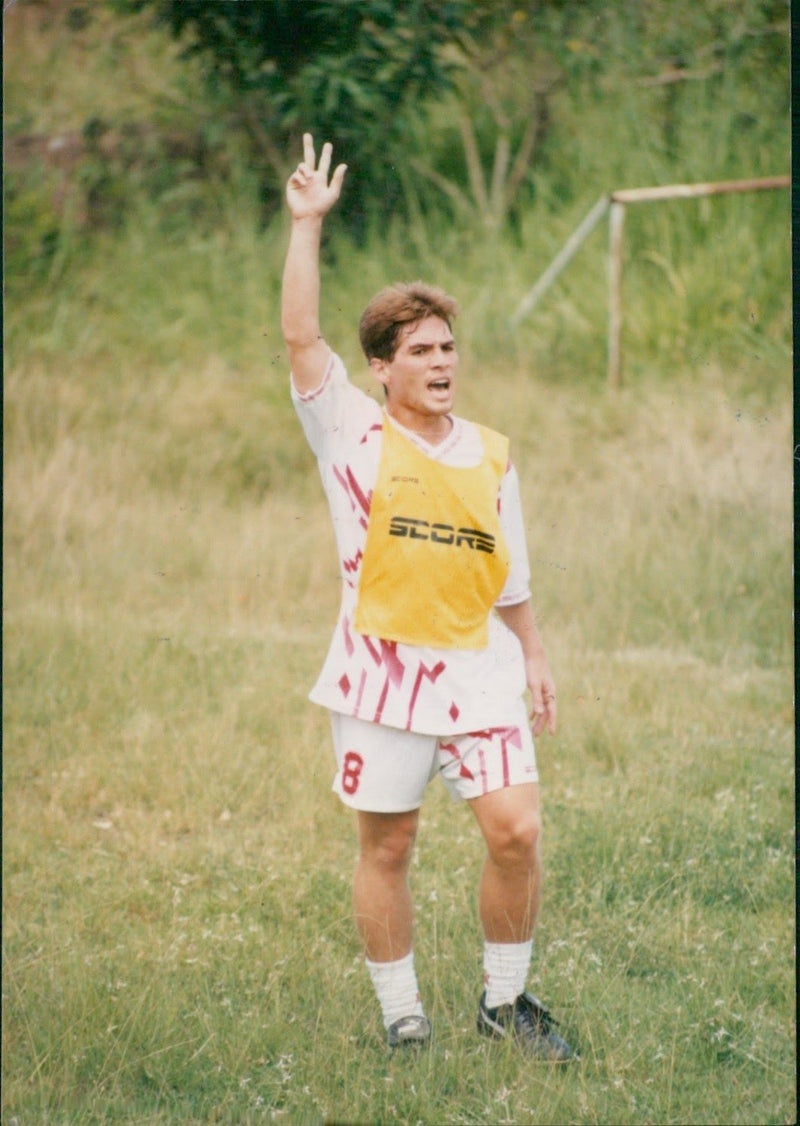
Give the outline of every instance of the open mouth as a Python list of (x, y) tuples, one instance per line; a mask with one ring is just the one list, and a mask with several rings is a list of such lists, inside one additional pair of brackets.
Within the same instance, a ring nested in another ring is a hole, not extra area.
[(427, 386), (431, 390), (444, 392), (449, 390), (451, 385), (451, 380), (448, 378), (441, 378), (429, 382)]

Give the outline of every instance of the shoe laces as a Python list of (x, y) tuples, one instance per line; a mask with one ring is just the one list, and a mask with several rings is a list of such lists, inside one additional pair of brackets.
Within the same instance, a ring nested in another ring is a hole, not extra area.
[(558, 1025), (548, 1010), (536, 999), (527, 994), (523, 994), (517, 999), (516, 1006), (519, 1020), (530, 1027), (534, 1031), (545, 1034), (549, 1033)]

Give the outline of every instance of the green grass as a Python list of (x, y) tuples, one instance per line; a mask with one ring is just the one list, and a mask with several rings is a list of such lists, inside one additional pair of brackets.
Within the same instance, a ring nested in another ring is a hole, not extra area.
[[(349, 879), (354, 857), (353, 824), (330, 792), (331, 760), (326, 718), (305, 701), (335, 614), (337, 583), (327, 516), (312, 477), (260, 496), (244, 488), (235, 503), (209, 480), (139, 474), (157, 428), (122, 395), (114, 421), (108, 405), (81, 428), (72, 379), (56, 379), (46, 437), (35, 438), (42, 382), (8, 381), (5, 633), (4, 1118), (48, 1122), (526, 1122), (790, 1122), (794, 1116), (792, 800), (788, 404), (746, 415), (716, 385), (680, 402), (663, 390), (581, 396), (509, 376), (488, 413), (512, 432), (528, 505), (536, 599), (560, 685), (561, 732), (539, 747), (545, 805), (547, 887), (533, 980), (582, 1049), (582, 1062), (564, 1074), (531, 1067), (512, 1052), (478, 1041), (472, 1029), (480, 972), (480, 939), (474, 900), (482, 849), (467, 812), (433, 790), (426, 805), (413, 881), (418, 908), (418, 969), (438, 1037), (430, 1055), (390, 1061), (350, 920)], [(169, 388), (151, 383), (148, 408), (168, 436), (179, 425), (192, 387), (202, 403), (210, 375), (185, 370)], [(226, 429), (199, 426), (214, 458), (223, 458)], [(244, 426), (247, 402), (217, 391)], [(465, 396), (487, 401), (485, 376)], [(256, 415), (273, 391), (252, 392)]]
[[(626, 385), (613, 395), (605, 389), (605, 241), (597, 231), (530, 319), (511, 334), (507, 316), (602, 191), (650, 182), (783, 171), (783, 148), (769, 112), (738, 133), (732, 122), (755, 97), (752, 83), (712, 98), (686, 83), (679, 156), (644, 143), (663, 108), (654, 92), (617, 98), (617, 143), (609, 145), (603, 98), (558, 108), (584, 122), (548, 159), (517, 232), (491, 238), (433, 215), (370, 233), (359, 248), (332, 232), (324, 265), (324, 330), (366, 388), (354, 327), (372, 291), (393, 277), (427, 276), (455, 292), (464, 310), (457, 327), (463, 374), (459, 410), (509, 433), (523, 488), (536, 608), (559, 686), (560, 733), (538, 743), (545, 822), (545, 897), (531, 982), (581, 1049), (581, 1063), (557, 1073), (476, 1038), (474, 1020), (481, 970), (476, 888), (483, 850), (468, 811), (430, 790), (413, 871), (419, 978), (437, 1035), (430, 1053), (390, 1059), (349, 912), (355, 826), (332, 792), (328, 719), (305, 700), (324, 654), (339, 598), (333, 541), (315, 467), (291, 410), (277, 312), (285, 232), (280, 221), (264, 227), (245, 187), (208, 201), (196, 227), (177, 206), (138, 195), (125, 225), (89, 238), (46, 214), (46, 187), (30, 182), (10, 214), (25, 252), (7, 279), (4, 410), (3, 1122), (55, 1124), (118, 1123), (786, 1123), (796, 1121), (795, 1084), (790, 309), (786, 199), (779, 192), (631, 210), (626, 223)], [(9, 122), (43, 131), (79, 127), (96, 99), (85, 67), (71, 95), (51, 54), (76, 62), (57, 25), (52, 42), (31, 37), (9, 59)], [(179, 112), (175, 73), (165, 43), (123, 36), (99, 18), (91, 26), (106, 44), (89, 57), (106, 79), (110, 113)]]

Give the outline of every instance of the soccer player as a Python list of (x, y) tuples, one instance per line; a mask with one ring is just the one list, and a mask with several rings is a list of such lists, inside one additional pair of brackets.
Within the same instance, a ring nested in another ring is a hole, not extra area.
[[(342, 602), (331, 645), (310, 699), (329, 709), (337, 767), (333, 789), (357, 814), (359, 852), (353, 887), (354, 914), (391, 1047), (426, 1044), (432, 1033), (419, 994), (413, 956), (413, 907), (407, 878), (425, 786), (437, 773), (454, 796), (469, 802), (487, 847), (478, 900), (483, 931), (485, 988), (478, 1005), (477, 1031), (492, 1038), (513, 1037), (534, 1057), (560, 1062), (574, 1056), (549, 1013), (525, 988), (540, 897), (540, 819), (533, 735), (556, 731), (556, 693), (530, 604), (528, 564), (516, 473), (509, 461), (506, 437), (452, 414), (459, 362), (451, 326), (458, 306), (443, 290), (420, 283), (389, 286), (371, 300), (360, 321), (359, 335), (371, 372), (384, 387), (384, 406), (357, 389), (321, 334), (319, 319), (319, 251), (323, 219), (340, 195), (347, 166), (340, 164), (330, 176), (331, 144), (324, 144), (317, 164), (312, 136), (305, 134), (303, 159), (287, 183), (291, 232), (283, 279), (282, 326), (290, 360), (293, 403), (318, 464), (334, 525), (343, 586)], [(523, 697), (527, 686), (533, 703), (530, 717)]]

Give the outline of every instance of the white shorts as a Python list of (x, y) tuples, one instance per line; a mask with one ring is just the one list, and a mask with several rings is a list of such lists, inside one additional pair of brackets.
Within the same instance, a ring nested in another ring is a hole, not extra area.
[(470, 733), (439, 737), (406, 731), (361, 720), (334, 712), (330, 712), (337, 771), (332, 788), (346, 805), (363, 811), (397, 813), (420, 808), (428, 784), (438, 773), (454, 800), (471, 800), (496, 789), (539, 781), (534, 745), (524, 704), (521, 699), (519, 725), (496, 727)]

